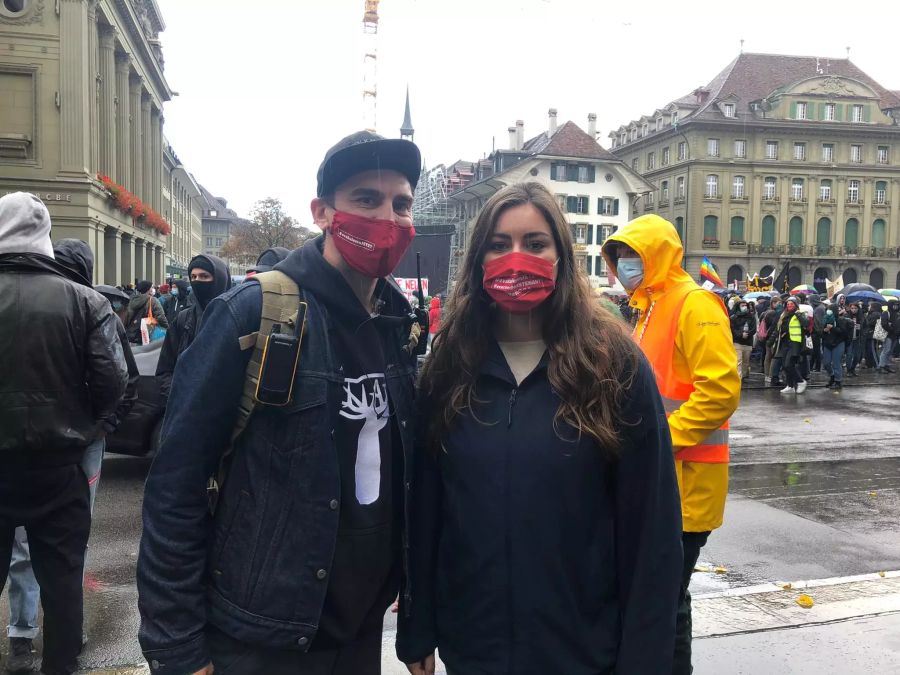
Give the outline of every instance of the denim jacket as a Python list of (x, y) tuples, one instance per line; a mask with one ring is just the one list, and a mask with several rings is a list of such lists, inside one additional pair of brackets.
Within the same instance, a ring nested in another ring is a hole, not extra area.
[[(153, 673), (190, 674), (210, 662), (204, 630), (208, 622), (245, 643), (278, 649), (308, 650), (316, 633), (325, 596), (339, 523), (340, 483), (338, 458), (332, 437), (337, 410), (328, 410), (329, 393), (343, 384), (343, 376), (335, 366), (328, 334), (326, 308), (309, 291), (302, 291), (308, 304), (307, 323), (291, 404), (282, 408), (259, 406), (236, 445), (214, 519), (207, 512), (206, 481), (214, 473), (231, 434), (251, 350), (240, 350), (239, 338), (258, 330), (262, 296), (257, 283), (245, 283), (209, 303), (199, 335), (178, 360), (159, 450), (146, 483), (141, 547), (137, 575), (141, 619), (140, 642)], [(404, 459), (403, 566), (407, 569), (409, 481), (406, 468), (412, 453), (415, 357), (402, 350), (404, 328), (398, 324), (396, 338), (386, 348), (386, 381), (401, 439)], [(393, 284), (386, 314), (409, 312), (408, 304)], [(301, 257), (316, 254), (305, 247)]]

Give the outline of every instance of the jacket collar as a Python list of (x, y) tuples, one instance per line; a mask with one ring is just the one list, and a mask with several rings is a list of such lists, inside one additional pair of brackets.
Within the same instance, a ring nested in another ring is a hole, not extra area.
[[(517, 382), (501, 349), (496, 339), (492, 337), (488, 349), (487, 354), (481, 368), (481, 375), (492, 377), (500, 380), (514, 387), (521, 386)], [(549, 368), (549, 350), (545, 350), (544, 354), (535, 369), (526, 379), (526, 380), (536, 373), (545, 370)]]

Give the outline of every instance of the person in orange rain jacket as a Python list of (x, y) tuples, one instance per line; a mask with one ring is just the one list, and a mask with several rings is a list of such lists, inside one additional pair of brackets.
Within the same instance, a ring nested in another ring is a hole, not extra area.
[(701, 288), (682, 267), (683, 245), (673, 225), (657, 215), (648, 215), (633, 220), (606, 240), (602, 250), (604, 257), (630, 296), (630, 306), (641, 313), (633, 334), (653, 367), (666, 410), (675, 455), (682, 510), (684, 559), (681, 595), (677, 619), (674, 674), (691, 674), (691, 618), (689, 585), (692, 571), (711, 532), (722, 525), (728, 486), (728, 421), (739, 404), (741, 386), (727, 312), (721, 300), (714, 294)]

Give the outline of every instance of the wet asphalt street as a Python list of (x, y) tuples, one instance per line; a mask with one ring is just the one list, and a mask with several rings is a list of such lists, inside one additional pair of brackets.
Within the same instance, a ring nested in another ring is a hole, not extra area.
[[(691, 591), (696, 594), (780, 580), (817, 579), (900, 568), (900, 377), (863, 376), (838, 394), (813, 386), (803, 396), (783, 395), (776, 389), (748, 388), (731, 425), (732, 453), (731, 489), (724, 527), (714, 533), (701, 554), (701, 564), (710, 570), (695, 573)], [(90, 639), (83, 656), (84, 668), (106, 668), (142, 663), (136, 637), (138, 622), (134, 579), (140, 532), (140, 512), (143, 482), (150, 460), (107, 455), (96, 505), (87, 572), (85, 629)], [(6, 593), (0, 599), (0, 617), (7, 618)], [(0, 639), (0, 653), (6, 656), (7, 642)], [(757, 374), (750, 384), (762, 384)]]

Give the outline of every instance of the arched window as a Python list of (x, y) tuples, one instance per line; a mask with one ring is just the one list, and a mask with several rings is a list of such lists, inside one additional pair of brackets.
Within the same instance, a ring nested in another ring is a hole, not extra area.
[(684, 218), (680, 216), (675, 218), (675, 227), (680, 239), (683, 243), (685, 237), (684, 230)]
[(800, 268), (796, 266), (791, 266), (788, 271), (788, 284), (790, 288), (796, 287), (802, 283), (802, 272)]
[(885, 247), (886, 237), (886, 227), (884, 219), (877, 219), (873, 222), (872, 237), (872, 246), (877, 249), (882, 249)]
[(847, 267), (849, 268), (845, 269), (842, 276), (844, 285), (847, 285), (851, 283), (856, 283), (858, 280), (858, 274), (856, 269), (852, 267)]
[(844, 244), (845, 248), (845, 254), (852, 255), (856, 255), (858, 252), (858, 238), (859, 224), (858, 220), (854, 218), (847, 219), (845, 230)]
[(870, 275), (869, 284), (873, 286), (876, 290), (884, 287), (884, 271), (880, 268), (876, 268), (871, 271)]
[(740, 216), (735, 216), (731, 218), (730, 241), (732, 243), (744, 243), (744, 217)]
[(744, 269), (739, 265), (733, 265), (729, 267), (727, 275), (727, 283), (730, 284), (735, 281), (740, 282), (745, 280)]
[(776, 229), (776, 221), (774, 216), (768, 215), (762, 219), (762, 226), (761, 243), (764, 248), (775, 247)]
[(824, 217), (818, 220), (816, 232), (816, 245), (817, 253), (821, 255), (828, 253), (831, 245), (831, 219)]
[(704, 242), (718, 242), (718, 217), (713, 215), (708, 215), (704, 217)]
[(820, 267), (815, 270), (813, 281), (813, 285), (820, 294), (826, 293), (826, 281), (831, 279), (831, 272), (830, 268), (824, 267)]
[(789, 223), (789, 243), (792, 248), (803, 246), (803, 220), (798, 216), (794, 216)]

